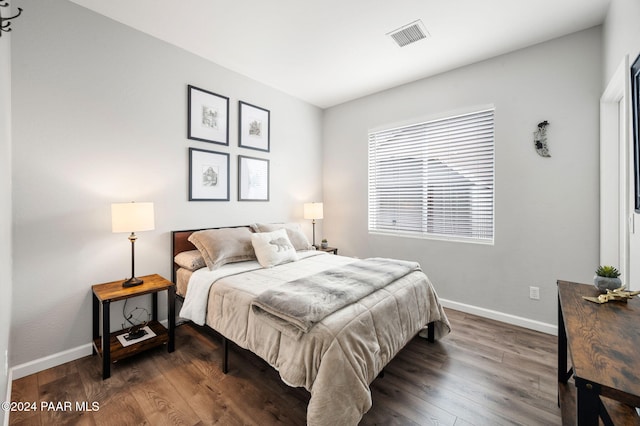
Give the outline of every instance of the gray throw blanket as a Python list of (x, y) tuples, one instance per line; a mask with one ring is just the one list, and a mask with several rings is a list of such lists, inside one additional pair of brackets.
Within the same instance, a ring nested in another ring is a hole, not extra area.
[(252, 312), (269, 320), (278, 330), (292, 337), (300, 337), (302, 333), (306, 333), (315, 324), (334, 312), (386, 286), (392, 282), (414, 271), (420, 270), (419, 263), (381, 258), (372, 258), (355, 262), (300, 279), (288, 282), (262, 293), (252, 301)]

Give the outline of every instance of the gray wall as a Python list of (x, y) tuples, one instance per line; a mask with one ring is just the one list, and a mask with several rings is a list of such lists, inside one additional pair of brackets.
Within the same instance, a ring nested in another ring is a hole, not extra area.
[[(302, 203), (321, 198), (321, 160), (322, 110), (69, 2), (22, 0), (14, 4), (25, 9), (19, 30), (13, 33), (13, 220), (14, 244), (13, 310), (11, 320), (11, 362), (13, 366), (90, 343), (91, 339), (91, 284), (126, 278), (130, 273), (130, 245), (125, 234), (111, 234), (110, 203), (135, 200), (155, 202), (156, 230), (139, 233), (136, 245), (136, 275), (157, 273), (170, 278), (170, 230), (248, 224), (254, 221), (301, 221), (310, 238), (312, 225), (302, 218)], [(230, 147), (186, 139), (187, 83), (230, 97)], [(231, 153), (231, 202), (188, 202), (188, 146)], [(238, 104), (239, 99), (271, 110), (271, 153), (262, 153), (237, 147)], [(271, 166), (270, 202), (237, 202), (237, 154), (268, 158)], [(113, 327), (122, 325), (121, 305), (113, 306)]]
[[(386, 256), (418, 260), (430, 277), (441, 298), (479, 308), (550, 324), (556, 324), (556, 279), (590, 282), (598, 262), (599, 250), (599, 117), (598, 102), (601, 91), (601, 27), (591, 29), (337, 106), (325, 111), (324, 138), (324, 235), (345, 254), (359, 256)], [(495, 246), (371, 235), (367, 231), (367, 134), (369, 129), (485, 104), (495, 105)], [(551, 158), (538, 157), (533, 147), (533, 134), (538, 122), (549, 120), (548, 135)], [(540, 286), (540, 301), (529, 300), (529, 286)]]
[[(11, 309), (12, 279), (11, 238), (11, 92), (11, 33), (4, 33), (0, 39), (0, 272), (0, 317), (0, 401), (4, 401), (10, 397), (6, 394), (8, 380), (6, 366), (8, 361), (7, 356), (9, 344), (9, 340)], [(3, 424), (5, 410), (0, 410), (0, 424)]]

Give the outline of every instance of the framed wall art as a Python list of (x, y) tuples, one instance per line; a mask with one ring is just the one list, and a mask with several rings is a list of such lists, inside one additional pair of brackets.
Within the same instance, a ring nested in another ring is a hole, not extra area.
[(269, 160), (239, 155), (238, 158), (238, 201), (269, 201)]
[(229, 136), (229, 98), (198, 88), (194, 86), (188, 85), (188, 138), (195, 140), (226, 145), (228, 145)]
[(260, 107), (239, 101), (239, 146), (241, 147), (268, 152), (270, 151), (270, 111)]
[(189, 201), (229, 201), (229, 154), (224, 153), (193, 148), (189, 148)]

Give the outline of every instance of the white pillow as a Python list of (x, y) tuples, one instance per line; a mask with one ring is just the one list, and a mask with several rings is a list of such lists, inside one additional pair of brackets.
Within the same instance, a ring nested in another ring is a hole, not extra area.
[(280, 229), (272, 232), (255, 233), (251, 235), (252, 244), (258, 261), (265, 269), (280, 264), (298, 260), (295, 249), (288, 237), (285, 229)]

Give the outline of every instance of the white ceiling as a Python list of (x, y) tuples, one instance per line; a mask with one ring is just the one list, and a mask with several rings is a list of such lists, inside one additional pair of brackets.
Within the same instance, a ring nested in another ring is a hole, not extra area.
[[(220, 65), (323, 108), (469, 64), (603, 23), (610, 0), (326, 0), (306, 0), (70, 0), (80, 5), (210, 60)], [(399, 47), (385, 34), (418, 19), (422, 20), (431, 37), (403, 48)]]

